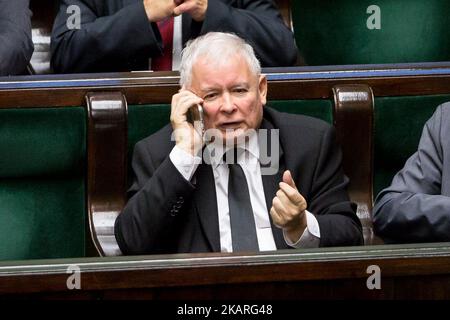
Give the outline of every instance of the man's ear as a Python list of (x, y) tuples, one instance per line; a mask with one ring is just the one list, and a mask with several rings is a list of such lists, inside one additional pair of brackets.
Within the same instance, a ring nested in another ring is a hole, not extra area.
[(259, 78), (259, 86), (258, 84), (260, 100), (262, 105), (265, 105), (267, 101), (267, 79), (265, 75), (260, 75)]

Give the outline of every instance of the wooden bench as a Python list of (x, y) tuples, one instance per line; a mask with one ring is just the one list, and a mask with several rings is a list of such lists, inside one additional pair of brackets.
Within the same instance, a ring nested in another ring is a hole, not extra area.
[[(444, 292), (432, 289), (437, 285), (448, 284), (450, 275), (448, 271), (450, 250), (447, 244), (435, 245), (409, 246), (386, 246), (306, 250), (291, 250), (275, 254), (261, 253), (245, 257), (237, 255), (207, 254), (130, 257), (76, 258), (68, 260), (0, 262), (0, 294), (18, 294), (17, 288), (29, 293), (44, 291), (51, 297), (51, 292), (68, 296), (77, 293), (67, 291), (65, 284), (66, 275), (62, 271), (70, 264), (82, 265), (82, 278), (89, 282), (79, 294), (92, 297), (119, 297), (125, 288), (137, 297), (165, 298), (172, 294), (192, 292), (198, 297), (230, 296), (237, 289), (236, 297), (250, 297), (254, 292), (251, 288), (257, 287), (261, 297), (271, 297), (271, 289), (288, 285), (290, 292), (304, 288), (312, 289), (302, 297), (348, 296), (375, 297), (411, 297), (414, 293), (406, 289), (412, 285), (421, 285), (421, 297), (446, 297)], [(131, 116), (139, 118), (139, 110), (150, 109), (158, 105), (166, 109), (172, 94), (178, 90), (178, 76), (173, 73), (108, 74), (107, 75), (19, 77), (0, 83), (0, 112), (28, 111), (85, 109), (86, 120), (75, 118), (74, 122), (86, 123), (86, 154), (87, 208), (93, 240), (100, 254), (111, 255), (111, 217), (118, 214), (125, 201), (126, 177), (126, 151), (132, 148), (124, 137), (130, 133)], [(365, 225), (366, 244), (370, 244), (370, 217), (372, 198), (373, 103), (385, 99), (411, 99), (417, 96), (432, 98), (450, 93), (450, 65), (421, 65), (386, 66), (377, 68), (362, 66), (355, 68), (302, 68), (279, 71), (267, 70), (269, 81), (269, 100), (328, 101), (334, 113), (333, 119), (344, 153), (344, 169), (351, 178), (350, 197), (359, 204), (359, 215)], [(365, 286), (366, 268), (371, 264), (378, 264), (387, 280), (388, 290), (381, 292), (368, 291)], [(85, 255), (93, 255), (90, 245), (86, 242)], [(327, 290), (330, 283), (337, 286)], [(29, 284), (23, 290), (24, 281)], [(78, 241), (86, 240), (80, 235)]]

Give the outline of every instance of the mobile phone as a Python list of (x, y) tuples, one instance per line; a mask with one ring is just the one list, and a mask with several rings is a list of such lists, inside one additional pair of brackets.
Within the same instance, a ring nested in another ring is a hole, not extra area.
[(204, 130), (203, 109), (201, 105), (197, 104), (188, 109), (188, 111), (186, 115), (187, 119), (187, 121), (193, 124), (194, 128), (203, 134)]

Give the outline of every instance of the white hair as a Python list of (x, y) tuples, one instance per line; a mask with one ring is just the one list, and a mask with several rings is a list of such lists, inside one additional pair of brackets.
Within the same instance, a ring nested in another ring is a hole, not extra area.
[(211, 32), (189, 41), (184, 49), (183, 48), (180, 69), (180, 86), (191, 86), (192, 69), (198, 58), (208, 59), (219, 62), (227, 61), (232, 57), (239, 54), (247, 63), (251, 71), (255, 76), (259, 76), (261, 73), (261, 68), (259, 60), (256, 57), (253, 48), (246, 42), (235, 34), (219, 32)]

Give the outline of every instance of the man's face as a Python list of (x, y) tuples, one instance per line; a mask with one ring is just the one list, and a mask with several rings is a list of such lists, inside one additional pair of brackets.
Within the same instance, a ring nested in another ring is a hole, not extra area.
[(265, 76), (257, 76), (252, 74), (248, 65), (245, 60), (238, 55), (236, 55), (227, 61), (218, 63), (210, 60), (199, 58), (192, 68), (192, 78), (191, 85), (189, 89), (204, 100), (203, 106), (204, 112), (204, 123), (205, 129), (218, 129), (220, 132), (224, 141), (231, 141), (238, 137), (243, 135), (248, 129), (257, 129), (262, 121), (263, 107), (266, 103), (267, 83)]

